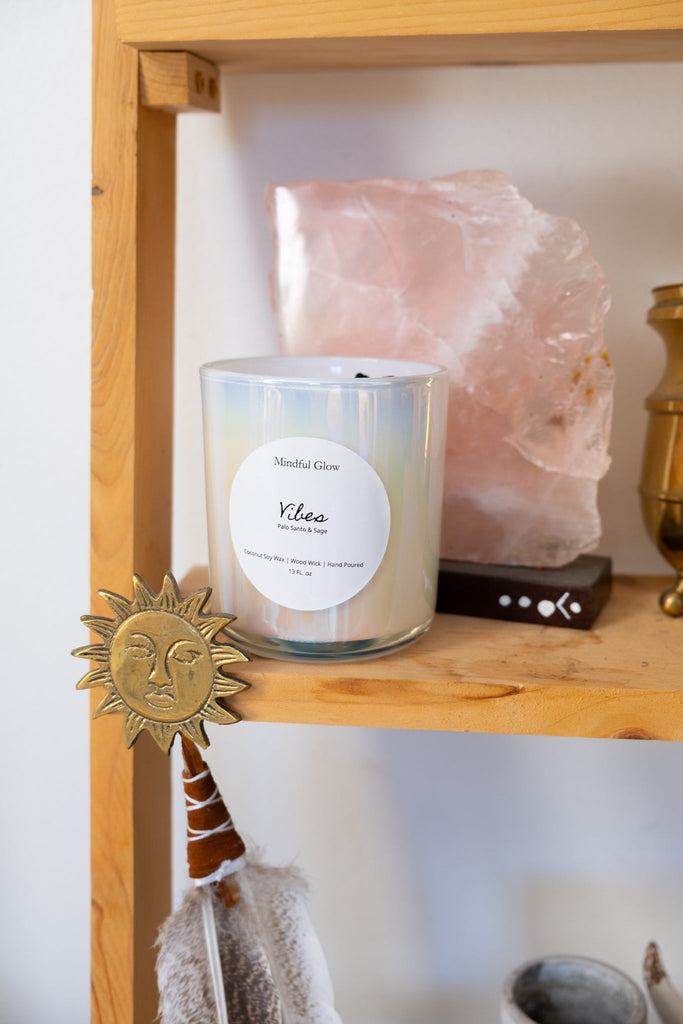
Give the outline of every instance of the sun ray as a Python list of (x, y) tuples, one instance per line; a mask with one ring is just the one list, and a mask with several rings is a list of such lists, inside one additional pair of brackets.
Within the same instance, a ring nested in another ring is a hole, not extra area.
[(133, 712), (128, 712), (125, 719), (124, 726), (124, 736), (127, 748), (130, 748), (133, 744), (143, 729), (145, 725), (144, 719)]
[(151, 589), (140, 576), (134, 574), (133, 583), (135, 597), (135, 601), (139, 610), (155, 607), (155, 595)]
[(118, 620), (117, 625), (131, 614), (133, 604), (122, 596), (110, 591), (101, 590), (97, 592), (108, 604), (117, 617)]
[(113, 691), (106, 694), (96, 708), (93, 714), (93, 718), (97, 718), (105, 714), (124, 710), (126, 706), (117, 692)]
[(213, 694), (219, 697), (229, 696), (242, 691), (247, 688), (249, 684), (246, 684), (242, 681), (234, 677), (228, 676), (222, 676), (214, 681)]
[(196, 623), (199, 621), (202, 611), (208, 600), (211, 592), (210, 588), (206, 587), (196, 592), (182, 601), (179, 607), (179, 612), (185, 617)]
[(89, 645), (72, 651), (73, 656), (85, 658), (89, 660), (103, 662), (108, 662), (108, 654), (105, 648), (101, 645)]
[(166, 754), (168, 754), (176, 733), (181, 730), (179, 726), (172, 726), (168, 724), (157, 722), (148, 727), (157, 743)]
[(86, 645), (73, 651), (74, 656), (88, 659), (96, 664), (77, 684), (77, 690), (103, 686), (105, 695), (94, 712), (94, 718), (113, 712), (125, 712), (124, 735), (127, 746), (132, 746), (142, 731), (147, 730), (164, 752), (168, 753), (178, 731), (203, 747), (209, 746), (204, 723), (227, 724), (239, 721), (240, 715), (223, 703), (223, 699), (248, 688), (250, 684), (224, 673), (224, 666), (238, 662), (248, 662), (250, 658), (234, 646), (215, 640), (216, 636), (234, 620), (234, 616), (209, 614), (202, 611), (211, 595), (211, 588), (204, 588), (182, 599), (174, 576), (168, 572), (157, 595), (140, 576), (133, 576), (133, 600), (106, 590), (98, 591), (114, 613), (114, 620), (98, 616), (82, 616), (84, 624), (103, 639), (103, 643)]
[(162, 588), (159, 597), (160, 603), (159, 607), (165, 610), (173, 610), (178, 611), (181, 601), (180, 595), (177, 584), (172, 574), (167, 573), (164, 578)]
[(234, 617), (222, 617), (205, 615), (198, 618), (195, 622), (197, 629), (207, 640), (211, 641), (234, 620)]
[(108, 670), (100, 669), (92, 669), (77, 683), (76, 689), (86, 689), (98, 686), (109, 686), (110, 674)]
[(203, 710), (203, 718), (214, 723), (231, 723), (239, 720), (239, 716), (233, 712), (226, 708), (222, 707), (214, 702), (210, 702)]
[(81, 621), (92, 631), (105, 639), (110, 639), (113, 635), (117, 625), (110, 619), (102, 617), (85, 615), (81, 617)]
[(219, 644), (214, 649), (213, 660), (215, 665), (220, 668), (226, 665), (242, 662), (250, 661), (249, 657), (244, 654), (238, 649), (226, 644)]
[(180, 732), (200, 747), (205, 748), (209, 746), (209, 741), (204, 728), (203, 721), (194, 718), (180, 726)]

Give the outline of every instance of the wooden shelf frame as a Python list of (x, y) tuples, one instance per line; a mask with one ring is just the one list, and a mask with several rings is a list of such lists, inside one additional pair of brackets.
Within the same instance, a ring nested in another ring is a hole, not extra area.
[(117, 0), (117, 31), (121, 40), (140, 49), (185, 49), (232, 71), (255, 71), (489, 63), (544, 63), (675, 60), (683, 57), (683, 14), (677, 2), (642, 3), (638, 0), (623, 0), (617, 5), (607, 0), (583, 0), (569, 4), (558, 0), (524, 0), (514, 3), (504, 0), (432, 0), (428, 2), (408, 0), (310, 0), (302, 2), (215, 0), (189, 6), (167, 0)]
[(665, 579), (625, 577), (616, 579), (612, 598), (591, 631), (438, 614), (427, 636), (402, 652), (380, 659), (328, 666), (257, 659), (241, 673), (253, 686), (230, 701), (245, 720), (604, 738), (683, 740), (683, 680), (680, 675), (681, 623), (664, 617), (657, 605)]
[[(488, 63), (683, 59), (683, 6), (676, 0), (657, 2), (586, 0), (576, 3), (494, 0), (400, 0), (269, 0), (211, 0), (190, 4), (176, 0), (93, 0), (93, 350), (91, 571), (93, 612), (107, 614), (96, 594), (99, 587), (129, 594), (134, 571), (158, 589), (170, 562), (175, 164), (175, 112), (211, 108), (202, 84), (216, 76), (216, 65), (231, 71)], [(617, 580), (614, 596), (591, 633), (442, 616), (421, 642), (389, 658), (330, 667), (255, 660), (242, 673), (253, 685), (234, 701), (246, 720), (683, 740), (683, 685), (677, 673), (680, 625), (661, 616), (655, 603), (661, 580)], [(121, 719), (105, 717), (92, 723), (92, 1021), (96, 1024), (151, 1024), (157, 1012), (153, 946), (158, 926), (170, 909), (170, 782), (168, 761), (144, 735), (131, 752), (124, 748)]]

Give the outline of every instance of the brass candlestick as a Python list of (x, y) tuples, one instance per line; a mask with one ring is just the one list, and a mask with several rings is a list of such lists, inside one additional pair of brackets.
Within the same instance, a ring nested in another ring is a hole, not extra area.
[(660, 598), (660, 606), (668, 615), (683, 616), (683, 283), (653, 289), (655, 304), (649, 311), (647, 320), (663, 338), (667, 352), (667, 361), (664, 373), (654, 392), (645, 401), (650, 414), (646, 439), (640, 489), (642, 511), (649, 535), (665, 558), (677, 570), (677, 579), (673, 587), (665, 591)]

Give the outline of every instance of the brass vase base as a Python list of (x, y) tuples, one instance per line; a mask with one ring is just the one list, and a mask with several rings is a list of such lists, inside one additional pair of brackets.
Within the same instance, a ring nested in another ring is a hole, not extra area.
[(659, 600), (660, 607), (665, 613), (673, 617), (679, 617), (683, 615), (683, 574), (679, 573), (674, 585), (662, 593)]

